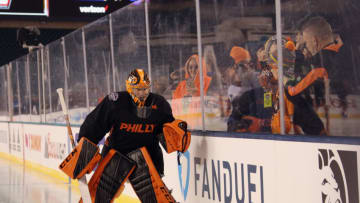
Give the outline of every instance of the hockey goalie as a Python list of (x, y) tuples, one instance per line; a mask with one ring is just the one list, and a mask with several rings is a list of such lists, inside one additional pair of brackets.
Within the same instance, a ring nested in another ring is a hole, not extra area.
[[(161, 96), (150, 92), (150, 80), (143, 69), (135, 69), (129, 75), (126, 81), (126, 91), (112, 93), (106, 96), (86, 118), (80, 129), (78, 144), (68, 157), (61, 163), (60, 167), (70, 178), (78, 178), (92, 171), (97, 164), (96, 169), (88, 184), (92, 202), (96, 203), (113, 202), (123, 191), (125, 182), (129, 181), (141, 202), (152, 203), (171, 203), (176, 202), (161, 178), (164, 174), (164, 164), (162, 151), (159, 144), (161, 143), (167, 153), (177, 152), (185, 152), (190, 146), (191, 134), (187, 130), (187, 122), (174, 119), (169, 103)], [(109, 131), (110, 133), (100, 154), (96, 145)]]

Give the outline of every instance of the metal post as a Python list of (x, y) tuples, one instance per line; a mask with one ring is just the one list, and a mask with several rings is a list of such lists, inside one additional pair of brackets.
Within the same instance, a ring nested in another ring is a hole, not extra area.
[[(148, 5), (148, 1), (145, 1), (145, 16), (146, 34), (146, 39), (147, 53), (148, 69), (148, 73), (150, 81), (152, 81), (152, 74), (151, 59), (150, 42), (150, 38), (149, 21)], [(153, 87), (154, 86), (151, 86), (151, 91)]]
[(49, 93), (48, 91), (49, 95), (49, 104), (50, 112), (53, 112), (52, 107), (52, 96), (51, 83), (50, 64), (50, 58), (49, 60), (50, 56), (49, 48), (47, 45), (45, 48), (46, 53), (45, 51), (47, 58), (46, 57), (47, 61), (47, 73), (48, 85)]
[(28, 92), (29, 98), (29, 106), (30, 122), (32, 119), (32, 97), (31, 86), (30, 69), (30, 64), (29, 53), (27, 56), (26, 64), (25, 68), (26, 66), (26, 84)]
[(281, 134), (285, 134), (284, 118), (284, 110), (285, 112), (284, 103), (284, 97), (283, 76), (283, 66), (282, 39), (281, 18), (281, 13), (280, 0), (275, 0), (276, 16), (276, 32), (277, 42), (278, 66), (278, 75), (279, 81), (278, 79), (278, 84), (280, 111), (280, 132)]
[(61, 41), (63, 52), (64, 69), (64, 92), (66, 105), (69, 106), (68, 91), (68, 85), (67, 76), (69, 75), (68, 71), (69, 73), (69, 67), (68, 67), (66, 51), (65, 41), (64, 37), (60, 38), (62, 39)]
[(202, 57), (202, 46), (201, 33), (200, 14), (200, 4), (199, 0), (195, 0), (196, 6), (196, 14), (197, 32), (197, 36), (198, 50), (200, 75), (200, 98), (201, 106), (202, 124), (202, 130), (205, 131), (205, 111), (204, 104), (205, 106), (204, 97), (204, 78), (203, 74)]
[(359, 84), (358, 78), (358, 74), (357, 67), (359, 67), (355, 65), (357, 60), (355, 58), (354, 49), (354, 45), (350, 45), (351, 51), (352, 63), (352, 67), (354, 74), (355, 84), (356, 88)]
[(19, 115), (18, 113), (19, 117), (20, 117), (22, 113), (21, 108), (22, 104), (20, 94), (20, 88), (19, 73), (18, 61), (17, 60), (15, 61), (16, 67), (16, 76), (17, 80), (16, 83), (17, 87), (17, 91), (18, 107), (18, 111)]
[(39, 109), (38, 114), (40, 118), (40, 122), (42, 122), (41, 108), (42, 104), (41, 95), (41, 87), (40, 83), (41, 79), (40, 64), (40, 56), (39, 51), (35, 52), (37, 53), (37, 69), (38, 73), (37, 71), (38, 79), (38, 103), (39, 101), (38, 109), (38, 111)]
[(113, 35), (112, 18), (112, 14), (109, 14), (109, 22), (110, 34), (109, 32), (110, 38), (110, 46), (111, 62), (112, 70), (113, 76), (112, 74), (113, 82), (113, 91), (116, 91), (115, 76), (115, 67), (114, 50), (114, 46)]
[(8, 100), (9, 116), (9, 121), (13, 121), (13, 113), (14, 115), (13, 108), (13, 96), (12, 79), (11, 75), (12, 69), (12, 65), (10, 62), (7, 66), (7, 72), (8, 94)]
[(45, 101), (46, 103), (45, 98), (45, 81), (44, 76), (45, 72), (44, 67), (44, 48), (42, 45), (40, 49), (41, 57), (41, 63), (42, 79), (41, 77), (42, 81), (42, 88), (43, 96), (42, 94), (43, 100), (43, 108), (44, 122), (46, 122), (46, 106)]
[(85, 73), (85, 78), (86, 94), (86, 104), (88, 112), (90, 112), (89, 101), (89, 92), (88, 87), (87, 66), (87, 57), (86, 52), (85, 35), (84, 28), (82, 28), (82, 39), (83, 53), (83, 57)]

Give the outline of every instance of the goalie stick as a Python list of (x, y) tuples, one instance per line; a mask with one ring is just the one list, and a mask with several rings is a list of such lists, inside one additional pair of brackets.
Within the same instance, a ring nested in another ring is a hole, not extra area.
[[(69, 137), (71, 142), (72, 148), (75, 148), (76, 145), (75, 142), (72, 132), (70, 124), (67, 106), (66, 106), (63, 94), (63, 90), (62, 88), (58, 88), (57, 91), (60, 101), (66, 123), (66, 125)], [(86, 176), (85, 175), (78, 179), (80, 192), (82, 197), (83, 203), (90, 203), (92, 202), (86, 178)]]

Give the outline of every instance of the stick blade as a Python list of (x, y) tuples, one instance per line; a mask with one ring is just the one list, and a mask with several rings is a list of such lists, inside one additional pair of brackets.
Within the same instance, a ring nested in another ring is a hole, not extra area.
[(92, 203), (91, 197), (89, 191), (87, 182), (85, 174), (82, 178), (78, 179), (80, 192), (83, 202), (84, 203)]

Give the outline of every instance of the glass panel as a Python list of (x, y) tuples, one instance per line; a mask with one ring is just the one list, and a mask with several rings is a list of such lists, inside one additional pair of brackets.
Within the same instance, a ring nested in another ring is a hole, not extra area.
[(131, 71), (136, 68), (141, 68), (147, 70), (148, 65), (147, 60), (146, 47), (145, 20), (144, 3), (139, 4), (135, 4), (127, 6), (127, 7), (117, 11), (112, 15), (112, 24), (114, 45), (115, 71), (115, 91), (121, 91), (125, 90), (125, 81)]
[(29, 87), (29, 83), (27, 83), (28, 79), (27, 74), (27, 60), (26, 56), (20, 58), (15, 61), (16, 67), (17, 65), (19, 92), (19, 96), (20, 100), (19, 105), (20, 103), (20, 113), (21, 117), (20, 120), (23, 121), (30, 121), (30, 109), (29, 104), (30, 100)]
[(81, 124), (88, 113), (87, 102), (85, 72), (83, 51), (82, 34), (81, 30), (77, 30), (77, 31), (65, 37), (65, 44), (66, 58), (67, 64), (66, 66), (68, 69), (66, 73), (65, 86), (64, 94), (65, 98), (68, 103), (69, 112), (71, 121), (71, 123), (76, 124)]
[(29, 59), (30, 79), (30, 83), (31, 99), (30, 104), (31, 102), (31, 121), (34, 122), (40, 122), (42, 117), (39, 112), (41, 108), (40, 104), (41, 98), (41, 88), (42, 90), (41, 82), (40, 77), (41, 79), (41, 64), (39, 63), (40, 59), (40, 54), (37, 53), (39, 52), (30, 52), (29, 55)]
[(51, 113), (47, 114), (46, 119), (47, 122), (54, 123), (64, 122), (61, 106), (58, 97), (56, 90), (59, 88), (65, 88), (65, 70), (63, 50), (62, 40), (58, 40), (47, 45), (48, 55), (48, 60), (47, 64), (49, 64), (49, 82), (50, 87), (49, 87), (51, 95)]
[(205, 104), (205, 122), (206, 130), (227, 131), (272, 133), (273, 132), (280, 133), (280, 128), (279, 123), (272, 122), (274, 125), (272, 130), (271, 123), (272, 116), (277, 114), (277, 106), (278, 102), (276, 95), (278, 95), (277, 84), (275, 80), (273, 82), (273, 87), (269, 88), (260, 86), (258, 75), (266, 68), (259, 65), (264, 61), (257, 54), (259, 50), (263, 49), (266, 40), (275, 34), (275, 10), (274, 1), (250, 0), (235, 0), (233, 1), (200, 1), (201, 24), (202, 40), (204, 62), (206, 69), (205, 73), (204, 86), (206, 91)]
[[(298, 128), (299, 133), (312, 135), (325, 134), (337, 136), (358, 136), (360, 109), (359, 111), (360, 101), (359, 83), (360, 43), (360, 1), (352, 0), (334, 0), (330, 1), (314, 0), (290, 0), (282, 3), (282, 8), (284, 35), (294, 40), (296, 45), (296, 54), (295, 67), (293, 71), (284, 66), (284, 77), (288, 80), (286, 87), (290, 94), (289, 98), (294, 104), (294, 123)], [(289, 48), (284, 48), (284, 65), (288, 65), (289, 58)], [(325, 82), (328, 75), (329, 83)], [(315, 79), (311, 80), (306, 80), (311, 77)]]
[(201, 107), (200, 98), (200, 84), (197, 36), (196, 21), (195, 1), (191, 0), (166, 2), (153, 1), (149, 2), (149, 16), (150, 38), (152, 87), (154, 92), (163, 95), (171, 104), (174, 116), (179, 119), (187, 120), (190, 129), (202, 129)]
[(89, 99), (90, 108), (94, 108), (111, 90), (113, 86), (111, 60), (110, 49), (109, 24), (108, 17), (104, 17), (87, 26), (84, 29), (85, 33), (87, 68), (88, 77)]
[(8, 114), (9, 116), (8, 107), (8, 88), (6, 66), (1, 66), (0, 69), (0, 99), (1, 97), (0, 106), (0, 120), (4, 121), (8, 121), (9, 119)]

